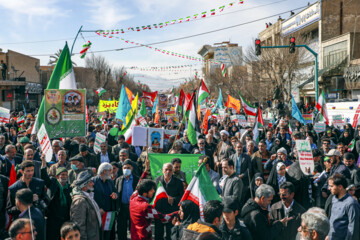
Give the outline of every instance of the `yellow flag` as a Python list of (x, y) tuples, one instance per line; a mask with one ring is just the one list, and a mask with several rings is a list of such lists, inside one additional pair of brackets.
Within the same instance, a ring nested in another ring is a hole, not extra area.
[[(131, 121), (133, 116), (135, 117), (137, 113), (138, 109), (138, 92), (136, 96), (134, 99), (131, 104), (131, 109), (128, 113), (126, 117), (126, 125), (128, 125), (130, 121)], [(123, 130), (125, 127), (125, 125), (123, 125), (122, 128)]]

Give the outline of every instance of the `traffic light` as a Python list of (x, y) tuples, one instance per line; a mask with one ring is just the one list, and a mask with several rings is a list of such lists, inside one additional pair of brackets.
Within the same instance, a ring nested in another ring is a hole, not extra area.
[(257, 56), (261, 55), (261, 43), (260, 39), (256, 39), (255, 42), (255, 52)]
[(295, 53), (295, 44), (296, 46), (295, 41), (295, 37), (290, 37), (289, 44), (290, 45), (289, 49), (289, 53)]

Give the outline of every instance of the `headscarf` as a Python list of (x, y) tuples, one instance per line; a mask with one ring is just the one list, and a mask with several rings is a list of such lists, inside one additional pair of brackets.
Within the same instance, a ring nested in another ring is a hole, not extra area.
[(189, 200), (185, 200), (181, 202), (180, 205), (182, 208), (184, 215), (182, 222), (183, 227), (186, 227), (191, 224), (197, 221), (200, 217), (199, 207), (193, 202)]
[(278, 162), (276, 166), (277, 178), (279, 188), (281, 184), (285, 182), (286, 182), (286, 178), (284, 174), (284, 176), (279, 175), (278, 171), (280, 170), (282, 166), (286, 166), (285, 167), (287, 166), (282, 162)]

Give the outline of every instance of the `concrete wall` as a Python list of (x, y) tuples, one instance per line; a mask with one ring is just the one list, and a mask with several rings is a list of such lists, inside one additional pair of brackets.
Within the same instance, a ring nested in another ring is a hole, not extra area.
[[(21, 76), (21, 77), (25, 77), (27, 82), (41, 83), (40, 82), (40, 73), (36, 70), (35, 66), (38, 66), (40, 69), (40, 60), (29, 56), (25, 55), (9, 50), (8, 49), (7, 56), (7, 60), (8, 70), (10, 73), (10, 75), (8, 75), (8, 79), (15, 77), (19, 77), (22, 72), (24, 71), (24, 72)], [(16, 76), (14, 73), (13, 69), (10, 67), (14, 66), (17, 71)]]
[(360, 32), (360, 1), (358, 0), (349, 1), (339, 0), (323, 0), (322, 3), (321, 13), (322, 25), (322, 41), (325, 41), (334, 37), (340, 35), (350, 32), (354, 32), (354, 28), (356, 24), (356, 32)]

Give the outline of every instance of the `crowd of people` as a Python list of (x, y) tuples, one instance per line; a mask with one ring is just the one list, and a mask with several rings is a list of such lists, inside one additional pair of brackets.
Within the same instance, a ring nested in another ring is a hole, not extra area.
[[(51, 162), (46, 161), (37, 137), (29, 131), (35, 119), (30, 113), (20, 127), (15, 120), (24, 113), (12, 113), (9, 124), (1, 124), (0, 147), (1, 160), (0, 179), (0, 239), (75, 239), (88, 240), (165, 239), (169, 240), (192, 239), (237, 239), (270, 240), (307, 239), (352, 240), (359, 239), (359, 197), (360, 171), (358, 167), (360, 148), (360, 125), (355, 129), (347, 123), (342, 130), (328, 125), (324, 133), (316, 133), (311, 124), (303, 125), (298, 122), (290, 135), (288, 126), (290, 119), (286, 116), (271, 126), (261, 129), (259, 143), (253, 140), (253, 130), (251, 126), (242, 127), (231, 121), (227, 114), (221, 121), (210, 117), (207, 129), (202, 129), (195, 145), (190, 143), (185, 126), (161, 120), (158, 127), (149, 116), (146, 120), (149, 126), (177, 130), (178, 136), (171, 136), (162, 149), (133, 146), (127, 143), (124, 135), (113, 136), (108, 132), (113, 128), (120, 128), (121, 124), (112, 116), (107, 117), (106, 124), (101, 124), (96, 113), (90, 113), (87, 135), (71, 138), (51, 139), (53, 154)], [(197, 165), (205, 167), (212, 183), (222, 200), (210, 200), (204, 205), (202, 213), (195, 201), (181, 200), (188, 185), (186, 173), (181, 170), (182, 158), (177, 157), (162, 166), (162, 175), (155, 178), (151, 176), (148, 153), (181, 154), (200, 154)], [(295, 142), (302, 139), (310, 141), (315, 169), (307, 174), (302, 173)], [(168, 196), (159, 200), (155, 206), (150, 203), (160, 182)], [(104, 134), (108, 140), (100, 144), (101, 152), (95, 153), (94, 146), (96, 133)]]

